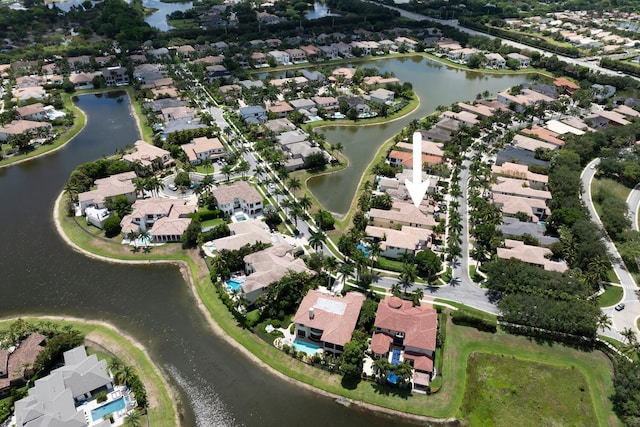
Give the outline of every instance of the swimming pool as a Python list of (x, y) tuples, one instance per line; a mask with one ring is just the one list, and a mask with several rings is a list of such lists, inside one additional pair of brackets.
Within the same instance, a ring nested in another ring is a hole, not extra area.
[(246, 220), (248, 218), (242, 213), (237, 213), (239, 214), (235, 214), (234, 217), (236, 221), (237, 222), (241, 222)]
[(227, 287), (233, 291), (237, 291), (239, 290), (241, 285), (245, 282), (245, 280), (239, 279), (228, 279), (226, 283)]
[(367, 248), (361, 243), (358, 243), (356, 247), (368, 258), (369, 256), (369, 252)]
[(310, 356), (312, 356), (316, 354), (320, 348), (320, 346), (313, 344), (301, 341), (294, 340), (293, 345), (294, 349), (299, 352), (301, 351), (305, 353)]
[(125, 409), (125, 402), (123, 396), (118, 399), (110, 402), (91, 411), (93, 421), (101, 420), (105, 415), (109, 415), (115, 412)]

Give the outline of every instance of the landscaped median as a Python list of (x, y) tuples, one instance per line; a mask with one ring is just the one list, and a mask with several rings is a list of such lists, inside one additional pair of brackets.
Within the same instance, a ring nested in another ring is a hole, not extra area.
[[(177, 408), (177, 400), (168, 383), (157, 366), (155, 366), (142, 346), (130, 337), (123, 335), (122, 331), (104, 322), (96, 322), (73, 318), (51, 317), (22, 318), (27, 322), (49, 321), (62, 326), (69, 325), (85, 334), (85, 345), (92, 351), (106, 354), (120, 359), (127, 365), (133, 367), (138, 374), (146, 389), (148, 400), (148, 406), (149, 424), (155, 426), (174, 426), (179, 425), (179, 420)], [(0, 329), (7, 328), (15, 319), (0, 320)]]
[[(525, 361), (551, 364), (578, 370), (586, 379), (594, 408), (599, 425), (616, 425), (617, 420), (613, 414), (607, 396), (612, 395), (611, 367), (608, 358), (600, 352), (582, 352), (559, 344), (549, 345), (538, 345), (523, 337), (510, 335), (499, 331), (493, 334), (479, 331), (447, 321), (445, 346), (442, 358), (442, 385), (438, 393), (429, 396), (409, 393), (403, 390), (363, 380), (345, 387), (341, 376), (305, 364), (268, 344), (249, 330), (241, 327), (221, 300), (209, 278), (209, 273), (203, 260), (195, 251), (185, 252), (176, 243), (153, 248), (151, 253), (133, 253), (129, 248), (114, 242), (109, 242), (88, 232), (72, 218), (66, 216), (62, 203), (58, 203), (56, 207), (62, 232), (80, 249), (115, 260), (149, 262), (158, 261), (170, 262), (174, 260), (190, 270), (186, 277), (198, 299), (198, 307), (206, 314), (212, 329), (236, 348), (243, 350), (254, 362), (269, 368), (283, 378), (332, 397), (343, 396), (371, 409), (412, 416), (446, 419), (466, 415), (460, 412), (464, 394), (467, 362), (472, 353), (479, 352), (512, 356)], [(529, 415), (522, 413), (522, 418)]]

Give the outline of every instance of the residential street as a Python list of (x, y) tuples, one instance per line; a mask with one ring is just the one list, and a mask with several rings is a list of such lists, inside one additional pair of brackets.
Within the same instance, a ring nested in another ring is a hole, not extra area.
[(613, 268), (621, 284), (624, 291), (622, 301), (625, 305), (624, 311), (617, 311), (612, 307), (603, 308), (603, 312), (610, 316), (614, 326), (611, 330), (601, 331), (602, 334), (608, 336), (624, 341), (622, 337), (618, 332), (626, 328), (630, 328), (637, 332), (636, 320), (640, 314), (640, 301), (636, 293), (637, 287), (631, 274), (627, 271), (615, 246), (602, 227), (601, 222), (591, 198), (591, 183), (597, 171), (595, 167), (599, 163), (600, 159), (593, 159), (583, 171), (581, 178), (583, 190), (582, 195), (582, 199), (587, 207), (592, 220), (601, 227), (603, 235), (603, 239), (609, 251), (613, 258)]
[(629, 212), (630, 218), (632, 225), (632, 230), (640, 231), (639, 226), (639, 220), (638, 216), (640, 212), (640, 184), (638, 184), (630, 193), (627, 199), (627, 204), (629, 208)]

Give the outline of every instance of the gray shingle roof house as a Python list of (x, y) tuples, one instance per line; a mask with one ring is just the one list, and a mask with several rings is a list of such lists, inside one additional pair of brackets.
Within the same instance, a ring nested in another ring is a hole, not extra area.
[[(75, 404), (93, 399), (96, 393), (103, 390), (110, 392), (113, 388), (113, 382), (107, 371), (106, 361), (97, 359), (96, 355), (87, 356), (85, 348), (81, 346), (68, 351), (64, 353), (65, 366), (54, 370), (46, 377), (36, 380), (34, 387), (30, 389), (27, 397), (15, 402), (15, 426), (20, 427), (51, 427), (55, 426), (76, 427), (85, 427), (90, 423), (87, 412), (78, 408)], [(93, 427), (106, 427), (112, 425), (106, 420), (93, 425)]]
[(260, 124), (258, 123), (263, 123), (267, 121), (267, 115), (265, 109), (261, 106), (254, 105), (252, 106), (242, 107), (239, 109), (239, 113), (242, 118), (249, 123)]

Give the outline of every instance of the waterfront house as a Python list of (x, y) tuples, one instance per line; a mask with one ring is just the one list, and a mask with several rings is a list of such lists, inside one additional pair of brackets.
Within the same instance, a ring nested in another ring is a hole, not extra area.
[(245, 282), (240, 285), (240, 289), (251, 305), (255, 302), (258, 297), (264, 293), (269, 285), (281, 279), (286, 275), (288, 271), (294, 271), (300, 273), (305, 272), (310, 273), (302, 259), (293, 257), (292, 252), (293, 248), (286, 242), (281, 242), (261, 251), (250, 254), (244, 257), (245, 269), (247, 276)]
[(187, 216), (197, 211), (197, 205), (184, 200), (169, 199), (153, 197), (153, 198), (136, 200), (132, 206), (132, 212), (124, 216), (121, 221), (122, 232), (131, 238), (137, 236), (138, 233), (148, 231), (154, 243), (175, 242), (180, 241), (181, 236), (186, 230), (191, 222), (191, 218)]
[(387, 295), (379, 304), (374, 324), (375, 330), (372, 337), (370, 347), (375, 359), (389, 358), (391, 363), (397, 363), (403, 360), (408, 360), (414, 370), (411, 381), (414, 389), (419, 390), (424, 390), (428, 389), (434, 370), (437, 328), (437, 313), (431, 305), (425, 304), (414, 306), (411, 301), (405, 301), (397, 297)]
[(134, 151), (123, 156), (123, 160), (133, 164), (138, 163), (145, 167), (149, 167), (153, 169), (157, 169), (169, 166), (173, 161), (170, 152), (154, 145), (138, 139), (134, 144)]
[(84, 215), (86, 207), (90, 206), (94, 206), (98, 208), (104, 208), (105, 199), (110, 197), (113, 198), (119, 195), (125, 195), (130, 202), (134, 202), (137, 196), (135, 186), (132, 181), (136, 178), (135, 172), (126, 172), (95, 180), (94, 184), (96, 188), (92, 190), (78, 194), (78, 202), (82, 215)]
[(487, 53), (486, 55), (485, 53), (485, 58), (489, 67), (496, 69), (504, 69), (506, 65), (506, 61), (500, 54), (496, 53)]
[(64, 353), (64, 366), (54, 370), (49, 375), (35, 381), (34, 387), (28, 390), (28, 396), (15, 402), (15, 415), (12, 421), (16, 427), (60, 426), (77, 426), (108, 427), (112, 423), (107, 419), (95, 416), (95, 409), (99, 406), (96, 402), (97, 393), (104, 392), (108, 394), (107, 405), (122, 399), (122, 409), (113, 411), (109, 414), (115, 419), (117, 425), (121, 424), (126, 414), (133, 406), (126, 404), (120, 392), (114, 392), (113, 378), (108, 374), (106, 360), (98, 360), (95, 354), (88, 356), (84, 347), (78, 347)]
[(251, 186), (245, 181), (237, 181), (229, 185), (221, 185), (211, 191), (214, 197), (215, 197), (217, 208), (228, 215), (233, 215), (235, 212), (240, 211), (251, 216), (256, 215), (262, 212), (262, 196), (255, 188)]
[(25, 120), (16, 120), (4, 126), (0, 127), (0, 141), (7, 141), (11, 136), (25, 135), (32, 137), (39, 135), (48, 134), (52, 127), (50, 123)]
[(290, 63), (291, 59), (290, 55), (286, 52), (277, 50), (272, 50), (267, 53), (267, 56), (273, 58), (273, 59), (277, 65), (286, 65)]
[(351, 340), (365, 298), (364, 294), (356, 292), (349, 292), (343, 297), (332, 296), (317, 290), (310, 290), (301, 302), (293, 320), (295, 324), (295, 338), (301, 340), (309, 340), (318, 344), (324, 351), (338, 355), (343, 352), (345, 344)]
[(16, 110), (20, 118), (26, 120), (38, 121), (43, 120), (47, 117), (46, 115), (46, 111), (42, 103), (36, 103), (32, 104), (26, 105), (22, 107), (18, 107)]
[(107, 86), (120, 86), (129, 84), (129, 76), (125, 67), (117, 66), (113, 67), (107, 67), (102, 70), (102, 74), (105, 79)]
[(33, 365), (37, 357), (44, 348), (45, 336), (38, 333), (32, 333), (26, 338), (12, 351), (6, 349), (0, 348), (0, 397), (9, 391), (11, 387), (18, 387), (24, 385), (27, 380), (34, 375)]
[(517, 60), (520, 68), (528, 68), (530, 65), (530, 58), (526, 56), (519, 53), (511, 53), (507, 55), (507, 58)]
[(375, 90), (370, 93), (370, 98), (371, 102), (379, 103), (382, 104), (393, 103), (395, 95), (393, 91), (388, 90), (386, 89), (380, 88)]

